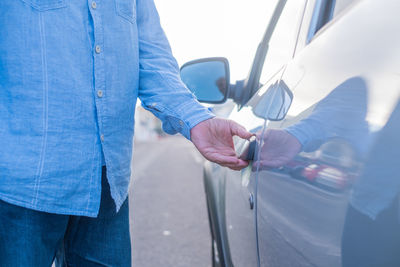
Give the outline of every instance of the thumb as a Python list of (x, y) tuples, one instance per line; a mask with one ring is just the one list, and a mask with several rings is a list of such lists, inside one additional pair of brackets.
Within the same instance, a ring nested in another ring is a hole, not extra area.
[(232, 136), (235, 135), (240, 137), (244, 139), (250, 139), (253, 135), (253, 134), (247, 131), (244, 127), (233, 121), (229, 121), (230, 128)]

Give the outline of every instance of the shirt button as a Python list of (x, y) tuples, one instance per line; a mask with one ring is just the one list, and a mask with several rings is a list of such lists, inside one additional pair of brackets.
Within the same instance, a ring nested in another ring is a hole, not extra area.
[(101, 51), (101, 49), (99, 45), (96, 45), (95, 50), (98, 55)]
[(104, 141), (104, 137), (103, 133), (100, 137), (100, 139), (103, 143)]
[(94, 0), (91, 4), (91, 7), (94, 9), (98, 8), (97, 7), (97, 5), (95, 1)]
[(103, 91), (102, 90), (98, 90), (97, 93), (97, 95), (100, 99), (103, 95)]
[(183, 126), (184, 124), (184, 123), (181, 119), (179, 122), (180, 126)]

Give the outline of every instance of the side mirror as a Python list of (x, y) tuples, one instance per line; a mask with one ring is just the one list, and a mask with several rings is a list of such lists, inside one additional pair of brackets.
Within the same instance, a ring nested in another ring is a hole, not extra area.
[[(257, 97), (253, 98), (253, 100), (249, 102), (249, 105), (253, 107), (253, 113), (258, 117), (272, 121), (279, 121), (284, 119), (291, 105), (293, 99), (293, 95), (292, 93), (285, 83), (282, 80), (278, 82), (271, 85), (264, 93)], [(262, 92), (263, 87), (259, 90)]]
[(188, 62), (181, 67), (181, 79), (194, 94), (200, 102), (211, 103), (221, 103), (225, 102), (228, 94), (228, 90), (230, 82), (229, 64), (226, 58), (206, 58)]

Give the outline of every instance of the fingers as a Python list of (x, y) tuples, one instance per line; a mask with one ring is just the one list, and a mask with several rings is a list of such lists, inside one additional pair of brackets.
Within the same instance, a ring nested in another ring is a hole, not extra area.
[(228, 156), (217, 154), (213, 156), (215, 157), (209, 157), (208, 159), (222, 166), (227, 167), (234, 170), (240, 170), (248, 166), (248, 162), (244, 160), (240, 159), (239, 159), (235, 156)]
[(230, 169), (238, 171), (248, 166), (249, 163), (247, 161), (239, 160), (238, 164), (236, 165), (227, 165), (226, 167), (230, 168)]
[(209, 160), (224, 166), (229, 165), (236, 165), (239, 163), (239, 159), (235, 156), (231, 156), (219, 154), (214, 154), (214, 156), (210, 157), (208, 157)]
[(229, 121), (230, 129), (231, 129), (231, 133), (232, 135), (236, 135), (244, 139), (248, 139), (252, 137), (253, 135), (253, 134), (249, 132), (242, 126), (233, 121)]

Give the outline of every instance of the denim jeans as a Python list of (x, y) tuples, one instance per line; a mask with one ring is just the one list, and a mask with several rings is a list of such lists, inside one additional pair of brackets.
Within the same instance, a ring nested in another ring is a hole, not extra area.
[(99, 213), (96, 218), (77, 216), (59, 215), (36, 211), (13, 205), (0, 200), (0, 266), (9, 267), (30, 266), (34, 267), (51, 266), (55, 259), (56, 266), (131, 266), (131, 249), (129, 229), (129, 213), (128, 200), (126, 200), (117, 214), (115, 205), (111, 197), (108, 183), (105, 174), (105, 170), (103, 166), (101, 203)]

